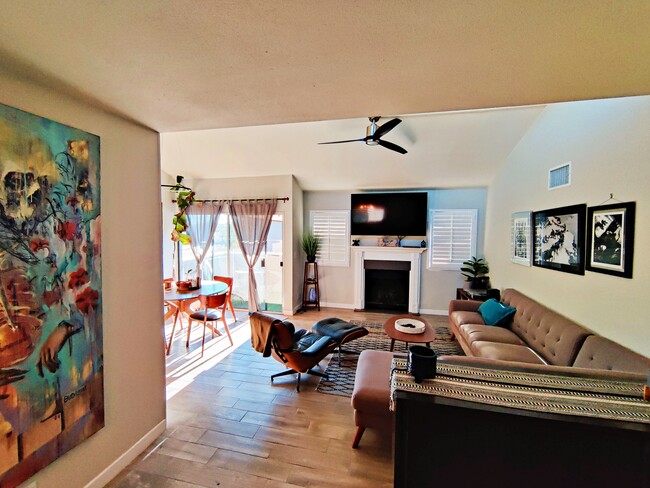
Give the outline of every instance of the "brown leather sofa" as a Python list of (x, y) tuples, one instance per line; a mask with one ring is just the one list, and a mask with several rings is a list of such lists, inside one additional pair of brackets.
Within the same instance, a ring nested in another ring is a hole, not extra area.
[(501, 302), (517, 309), (513, 319), (506, 327), (486, 325), (478, 311), (481, 302), (462, 300), (451, 300), (449, 307), (449, 323), (451, 331), (458, 341), (466, 355), (495, 360), (544, 365), (567, 366), (591, 369), (608, 370), (646, 374), (650, 369), (650, 360), (610, 340), (595, 334), (587, 329), (513, 289), (507, 289), (502, 292)]

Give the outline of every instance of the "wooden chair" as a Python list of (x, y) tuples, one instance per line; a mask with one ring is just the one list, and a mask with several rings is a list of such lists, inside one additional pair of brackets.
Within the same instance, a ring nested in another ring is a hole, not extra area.
[(216, 335), (220, 336), (222, 334), (217, 330), (216, 323), (219, 319), (222, 321), (229, 340), (231, 345), (234, 345), (225, 316), (228, 293), (223, 293), (216, 295), (203, 295), (199, 298), (204, 309), (198, 310), (190, 315), (189, 320), (186, 347), (189, 347), (189, 342), (192, 324), (192, 320), (202, 321), (204, 326), (202, 338), (202, 355), (204, 351), (205, 337), (206, 329), (208, 322), (215, 322), (215, 324), (210, 326), (212, 333), (212, 338)]
[(214, 281), (222, 282), (228, 285), (227, 298), (227, 304), (233, 316), (234, 320), (236, 323), (237, 319), (231, 299), (233, 283), (233, 277), (217, 276), (216, 275), (212, 277)]

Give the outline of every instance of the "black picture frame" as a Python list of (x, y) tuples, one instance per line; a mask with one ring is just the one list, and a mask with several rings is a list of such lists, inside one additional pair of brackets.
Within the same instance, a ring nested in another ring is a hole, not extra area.
[(587, 253), (586, 270), (631, 279), (633, 272), (634, 235), (636, 206), (635, 202), (624, 202), (607, 205), (602, 205), (588, 208), (587, 225)]
[(533, 212), (532, 220), (533, 226), (533, 241), (534, 245), (533, 260), (533, 265), (539, 267), (575, 274), (584, 275), (585, 271), (585, 238), (586, 204), (574, 205)]

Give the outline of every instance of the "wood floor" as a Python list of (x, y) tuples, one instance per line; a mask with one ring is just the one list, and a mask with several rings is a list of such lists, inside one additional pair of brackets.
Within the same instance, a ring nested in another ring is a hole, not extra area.
[[(339, 487), (393, 487), (392, 439), (389, 434), (367, 430), (357, 451), (350, 448), (355, 429), (350, 398), (315, 392), (319, 378), (304, 375), (300, 394), (295, 391), (295, 376), (284, 376), (270, 383), (270, 375), (285, 368), (272, 358), (264, 358), (250, 347), (250, 332), (246, 312), (240, 311), (236, 324), (229, 318), (235, 345), (231, 347), (225, 334), (214, 339), (207, 335), (205, 353), (201, 356), (201, 326), (193, 328), (189, 352), (185, 347), (186, 326), (181, 332), (177, 329), (167, 364), (167, 431), (109, 485), (114, 488), (141, 487), (187, 488), (194, 487), (244, 488)], [(338, 309), (324, 309), (297, 314), (290, 319), (298, 327), (308, 328), (320, 318), (335, 316), (342, 318), (384, 322), (389, 315)], [(166, 331), (168, 338), (172, 328), (168, 324)], [(326, 367), (327, 358), (320, 365)]]

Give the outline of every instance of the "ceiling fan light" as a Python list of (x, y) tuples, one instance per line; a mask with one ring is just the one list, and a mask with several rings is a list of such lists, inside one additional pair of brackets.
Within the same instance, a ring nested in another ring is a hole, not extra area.
[(372, 139), (369, 139), (365, 141), (366, 145), (370, 145), (373, 146), (378, 145), (378, 143), (377, 141)]

